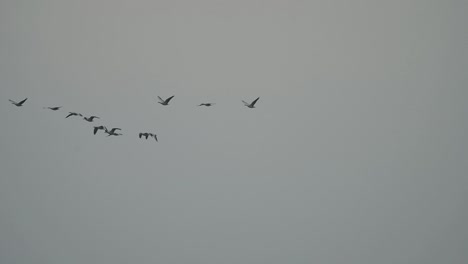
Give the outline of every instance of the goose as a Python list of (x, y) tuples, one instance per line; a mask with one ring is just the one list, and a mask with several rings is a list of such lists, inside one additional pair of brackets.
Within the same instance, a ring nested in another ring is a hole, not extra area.
[(145, 132), (147, 133), (139, 133), (139, 138), (142, 138), (144, 135), (145, 139), (148, 139), (148, 137), (152, 137), (155, 138), (156, 141), (158, 141), (156, 134)]
[(139, 133), (139, 138), (143, 138), (141, 137), (144, 136), (146, 140), (148, 137), (149, 135), (150, 137), (150, 133)]
[(107, 133), (109, 137), (110, 136), (112, 135), (116, 136), (123, 135), (115, 132), (117, 130), (122, 130), (119, 128), (113, 128), (110, 130), (109, 131), (106, 127), (105, 129), (105, 133)]
[(55, 111), (59, 110), (59, 109), (63, 107), (61, 106), (57, 107), (44, 107), (44, 109), (49, 109)]
[(95, 136), (97, 132), (99, 130), (106, 130), (107, 128), (106, 127), (101, 125), (102, 126), (94, 126), (94, 131), (93, 132)]
[(19, 102), (16, 102), (10, 99), (9, 100), (11, 103), (18, 107), (21, 107), (28, 98), (25, 98), (25, 99)]
[(215, 104), (216, 103), (202, 103), (198, 106), (204, 106), (209, 107)]
[(69, 112), (69, 114), (65, 117), (67, 118), (71, 116), (78, 116), (82, 117), (82, 114), (74, 112)]
[(95, 118), (98, 119), (100, 118), (96, 116), (91, 116), (89, 117), (84, 117), (83, 119), (89, 122), (93, 122), (93, 121)]
[(250, 104), (242, 100), (242, 101), (244, 104), (246, 106), (250, 108), (255, 108), (255, 105), (257, 101), (258, 101), (260, 97), (257, 98), (251, 103)]
[(168, 98), (165, 100), (163, 100), (159, 95), (158, 97), (160, 101), (161, 102), (157, 102), (163, 105), (168, 105), (170, 101), (174, 96), (172, 96)]

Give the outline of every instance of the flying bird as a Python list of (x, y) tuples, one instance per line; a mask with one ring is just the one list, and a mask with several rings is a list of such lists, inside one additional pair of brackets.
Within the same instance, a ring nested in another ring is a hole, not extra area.
[(147, 133), (139, 133), (139, 138), (142, 138), (144, 135), (145, 139), (148, 139), (148, 137), (152, 137), (155, 138), (156, 142), (157, 140), (158, 142), (156, 134), (154, 134), (146, 132)]
[(172, 96), (168, 98), (165, 100), (164, 100), (160, 97), (158, 95), (158, 99), (159, 97), (160, 102), (157, 102), (163, 105), (168, 105), (171, 100), (174, 96)]
[(148, 139), (148, 136), (150, 136), (150, 133), (139, 133), (139, 138), (141, 139), (144, 135), (145, 139)]
[(213, 103), (203, 103), (198, 106), (204, 106), (209, 107), (215, 104)]
[(123, 134), (117, 133), (114, 131), (118, 130), (122, 130), (119, 128), (113, 128), (110, 130), (109, 131), (106, 127), (105, 129), (105, 133), (107, 133), (109, 137), (110, 136), (118, 136)]
[(255, 105), (257, 101), (258, 101), (260, 97), (257, 98), (251, 103), (250, 104), (244, 101), (241, 101), (245, 104), (244, 105), (250, 108), (255, 108)]
[(119, 136), (123, 134), (119, 133), (111, 133), (113, 134), (108, 134), (107, 137), (112, 136)]
[(19, 102), (16, 102), (10, 99), (9, 100), (11, 103), (18, 107), (21, 107), (28, 98), (25, 98), (25, 99)]
[(55, 111), (59, 110), (59, 109), (63, 107), (61, 106), (57, 107), (44, 107), (44, 109), (49, 109)]
[(89, 117), (84, 117), (83, 119), (89, 122), (93, 122), (93, 121), (95, 118), (98, 119), (100, 118), (96, 116), (91, 116)]
[(95, 136), (97, 132), (99, 130), (107, 130), (107, 128), (106, 127), (101, 125), (102, 126), (95, 126), (93, 132)]
[(113, 136), (119, 136), (123, 134), (119, 133), (113, 133), (111, 134), (110, 134), (106, 137)]
[(74, 112), (69, 112), (69, 114), (65, 117), (67, 118), (71, 116), (78, 116), (82, 117), (82, 114)]

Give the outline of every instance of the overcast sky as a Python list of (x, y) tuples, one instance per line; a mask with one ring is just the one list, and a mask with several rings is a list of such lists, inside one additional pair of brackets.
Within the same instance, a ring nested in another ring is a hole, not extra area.
[[(80, 0), (0, 0), (0, 263), (70, 264), (163, 263), (217, 264), (264, 263), (397, 264), (466, 264), (468, 257), (468, 103), (468, 2), (453, 0), (320, 0), (310, 1), (262, 0)], [(92, 125), (122, 127), (122, 137), (93, 136)], [(102, 117), (91, 124), (77, 117), (65, 118), (69, 111)], [(139, 140), (138, 132), (155, 132), (160, 142)], [(157, 97), (176, 95), (168, 107), (157, 104)], [(244, 107), (241, 100), (251, 101), (260, 96), (256, 109)], [(29, 97), (23, 107), (14, 107), (7, 99), (18, 101)], [(64, 106), (60, 111), (44, 110), (44, 106)], [(202, 102), (217, 103), (211, 108), (196, 106)]]

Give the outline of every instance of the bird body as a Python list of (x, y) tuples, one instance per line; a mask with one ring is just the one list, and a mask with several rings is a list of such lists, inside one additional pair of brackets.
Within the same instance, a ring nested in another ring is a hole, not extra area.
[(139, 133), (139, 138), (142, 138), (144, 135), (145, 139), (148, 139), (148, 137), (151, 137), (155, 138), (156, 141), (158, 141), (156, 134), (146, 132), (144, 133)]
[(113, 128), (110, 130), (107, 129), (107, 128), (103, 128), (105, 129), (105, 133), (107, 133), (109, 137), (110, 136), (118, 136), (123, 134), (117, 133), (114, 131), (118, 130), (122, 130), (119, 128)]
[(94, 135), (96, 135), (97, 131), (100, 130), (106, 130), (107, 128), (106, 127), (101, 125), (102, 126), (95, 126), (93, 132)]
[(149, 134), (150, 133), (139, 133), (139, 138), (143, 138), (141, 137), (144, 136), (146, 140), (148, 138)]
[(55, 111), (59, 110), (59, 109), (63, 107), (61, 106), (57, 107), (44, 107), (44, 109), (49, 109)]
[(252, 102), (250, 104), (244, 101), (241, 102), (245, 103), (243, 104), (249, 108), (255, 108), (255, 105), (257, 101), (258, 101), (260, 97), (257, 98)]
[(160, 101), (161, 102), (157, 102), (160, 103), (162, 105), (168, 105), (171, 100), (174, 96), (172, 96), (168, 98), (165, 100), (163, 100), (159, 95), (158, 97)]
[(204, 106), (209, 107), (215, 104), (213, 103), (202, 103), (198, 106)]
[(95, 118), (98, 119), (100, 118), (96, 116), (91, 116), (89, 117), (84, 117), (83, 119), (89, 122), (93, 122), (93, 121)]
[(25, 103), (28, 98), (25, 98), (25, 99), (19, 102), (16, 102), (10, 99), (9, 100), (11, 103), (18, 107), (20, 107)]
[(67, 118), (71, 116), (78, 116), (82, 117), (82, 114), (74, 112), (69, 112), (69, 114), (65, 117)]

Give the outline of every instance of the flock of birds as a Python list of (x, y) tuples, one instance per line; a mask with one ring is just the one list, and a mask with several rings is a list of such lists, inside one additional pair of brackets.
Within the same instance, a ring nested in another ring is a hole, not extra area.
[[(107, 137), (112, 136), (119, 136), (123, 134), (117, 131), (123, 130), (120, 128), (115, 128), (109, 129), (105, 126), (102, 125), (98, 126), (93, 126), (93, 134), (96, 135), (99, 130), (103, 130)], [(92, 115), (88, 117), (84, 116), (80, 113), (76, 112), (71, 112), (64, 118), (74, 117), (72, 116), (81, 117), (88, 122), (92, 122), (96, 119), (101, 119), (97, 116)], [(144, 137), (146, 139), (150, 138), (154, 138), (157, 143), (158, 139), (156, 133), (146, 132), (141, 132), (137, 135), (140, 139)], [(169, 103), (175, 96), (171, 96), (166, 99), (165, 100), (158, 96), (159, 101), (158, 103), (166, 107)], [(260, 97), (259, 97), (250, 103), (242, 100), (245, 106), (249, 108), (255, 108), (255, 104), (256, 104)], [(25, 98), (24, 100), (17, 102), (10, 99), (9, 100), (14, 106), (21, 107), (29, 98)], [(44, 109), (48, 109), (54, 111), (60, 110), (63, 106), (55, 106), (53, 107), (44, 107)], [(203, 106), (208, 107), (212, 106), (216, 103), (202, 103), (197, 106)]]

